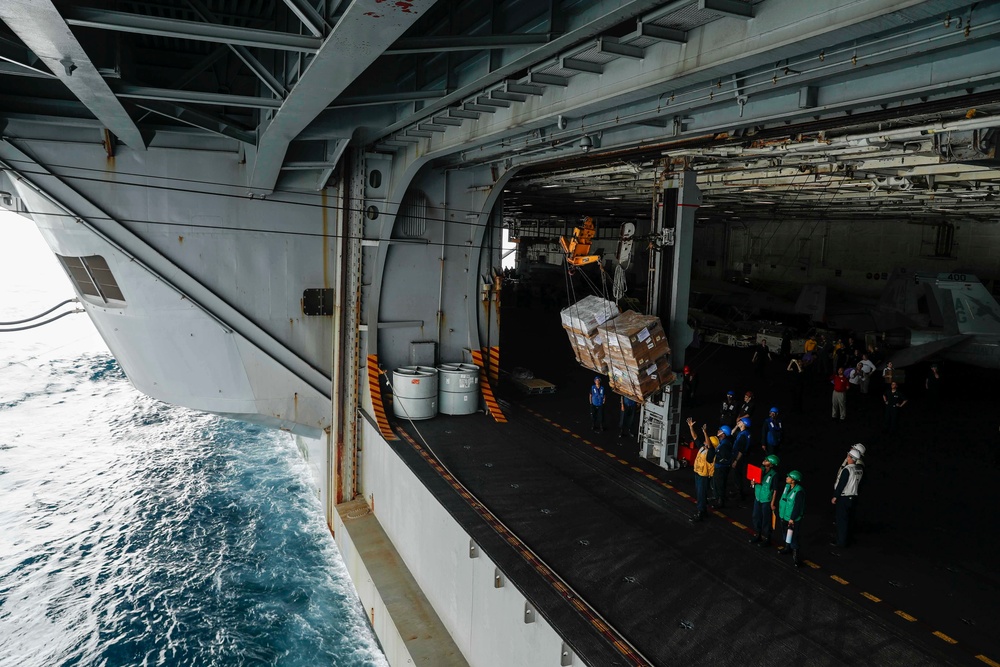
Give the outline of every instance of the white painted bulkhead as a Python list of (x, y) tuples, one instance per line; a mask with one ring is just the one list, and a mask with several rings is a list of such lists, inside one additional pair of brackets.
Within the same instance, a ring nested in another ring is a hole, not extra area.
[[(495, 587), (496, 564), (479, 548), (477, 557), (470, 557), (471, 538), (393, 451), (375, 428), (363, 419), (360, 428), (365, 461), (360, 480), (361, 491), (378, 521), (452, 638), (470, 665), (477, 667), (548, 667), (561, 664), (564, 639), (536, 612), (533, 622), (525, 623), (525, 597), (508, 579), (502, 587)], [(378, 592), (368, 587), (367, 578), (359, 566), (346, 560), (365, 608), (380, 607)], [(395, 631), (388, 628), (379, 633), (380, 642), (393, 641)], [(583, 664), (578, 656), (573, 656), (571, 665)], [(346, 538), (338, 531), (338, 545)], [(397, 651), (386, 646), (387, 656)]]

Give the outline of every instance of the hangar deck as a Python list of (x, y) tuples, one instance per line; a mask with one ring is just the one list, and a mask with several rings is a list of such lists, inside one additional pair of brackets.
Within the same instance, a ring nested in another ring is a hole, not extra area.
[[(988, 504), (989, 477), (995, 470), (989, 444), (969, 423), (983, 424), (989, 402), (962, 390), (992, 379), (971, 369), (948, 368), (951, 392), (935, 410), (914, 389), (910, 418), (898, 440), (880, 435), (879, 395), (853, 396), (847, 422), (830, 424), (828, 390), (820, 380), (807, 387), (803, 415), (787, 414), (782, 470), (801, 469), (809, 499), (802, 551), (806, 565), (797, 571), (773, 549), (748, 546), (750, 504), (734, 501), (701, 524), (690, 524), (693, 487), (690, 468), (669, 472), (639, 458), (634, 442), (617, 439), (617, 406), (609, 406), (604, 433), (592, 434), (583, 395), (592, 374), (561, 352), (555, 312), (529, 311), (509, 314), (509, 318), (554, 319), (555, 326), (534, 327), (531, 341), (511, 336), (503, 367), (531, 365), (560, 388), (553, 394), (525, 395), (507, 386), (506, 424), (495, 424), (487, 416), (443, 417), (404, 426), (507, 528), (498, 533), (440, 480), (405, 440), (396, 448), (441, 500), (511, 577), (531, 584), (523, 591), (589, 665), (633, 664), (590, 619), (601, 618), (651, 664), (991, 664), (999, 653), (995, 574), (989, 567), (991, 546), (975, 508)], [(729, 388), (756, 390), (759, 405), (789, 404), (777, 361), (762, 380), (752, 377), (746, 351), (709, 345), (688, 355), (701, 375), (701, 400), (683, 410), (700, 421), (714, 421), (717, 398)], [(829, 490), (847, 445), (860, 440), (869, 445), (868, 478), (857, 543), (845, 551), (827, 545), (833, 532)], [(549, 567), (593, 610), (579, 615), (548, 577)], [(503, 540), (509, 529), (545, 564), (538, 571)]]

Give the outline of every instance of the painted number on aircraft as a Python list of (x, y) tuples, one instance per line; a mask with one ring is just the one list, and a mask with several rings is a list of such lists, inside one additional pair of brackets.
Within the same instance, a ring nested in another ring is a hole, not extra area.
[(966, 274), (948, 274), (946, 280), (962, 281), (963, 282), (967, 280)]

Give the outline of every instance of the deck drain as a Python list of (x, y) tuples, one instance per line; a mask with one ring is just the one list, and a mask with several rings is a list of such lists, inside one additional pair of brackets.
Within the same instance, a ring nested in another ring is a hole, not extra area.
[(486, 468), (491, 468), (495, 465), (491, 462), (488, 462), (484, 464)]
[(543, 508), (539, 511), (544, 514), (552, 514), (552, 510), (547, 508)]
[(462, 447), (467, 450), (471, 450), (472, 446), (467, 444)]
[(510, 484), (510, 488), (514, 489), (518, 489), (519, 488), (519, 484), (515, 483), (511, 483), (513, 484)]
[(687, 630), (693, 630), (694, 628), (694, 624), (689, 621), (681, 621), (680, 623), (680, 627)]
[(627, 576), (622, 579), (627, 583), (628, 583), (632, 584), (637, 583), (637, 578), (632, 576)]
[(590, 542), (588, 541), (590, 540), (582, 539), (577, 542), (582, 546), (589, 546)]

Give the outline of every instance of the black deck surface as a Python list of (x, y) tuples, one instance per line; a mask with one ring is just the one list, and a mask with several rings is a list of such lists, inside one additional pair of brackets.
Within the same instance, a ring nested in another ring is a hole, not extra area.
[[(796, 571), (786, 557), (747, 544), (750, 503), (734, 504), (700, 524), (690, 524), (693, 489), (692, 470), (667, 471), (639, 458), (636, 444), (617, 439), (617, 410), (610, 405), (605, 433), (591, 433), (586, 397), (593, 373), (575, 365), (554, 310), (506, 310), (501, 368), (525, 367), (558, 387), (554, 394), (525, 396), (501, 382), (497, 393), (507, 401), (508, 424), (496, 424), (483, 414), (436, 418), (404, 427), (429, 448), (464, 485), (645, 657), (654, 665), (853, 664), (890, 665), (991, 664), (1000, 658), (1000, 620), (995, 560), (998, 524), (992, 506), (997, 446), (996, 373), (945, 365), (946, 391), (939, 405), (928, 405), (921, 393), (922, 369), (910, 369), (912, 396), (898, 437), (881, 435), (880, 394), (850, 396), (848, 420), (831, 422), (828, 383), (818, 379), (805, 387), (805, 412), (797, 415), (783, 409), (787, 436), (781, 470), (800, 469), (808, 500), (801, 546), (808, 565)], [(404, 441), (396, 448), (458, 520), (590, 665), (630, 664), (628, 660), (459, 497)], [(717, 423), (717, 405), (727, 389), (757, 391), (759, 423), (769, 405), (790, 405), (783, 364), (773, 363), (762, 379), (753, 376), (748, 351), (710, 346), (690, 351), (688, 361), (700, 373), (699, 401), (684, 410), (700, 422)], [(856, 543), (846, 550), (828, 546), (833, 530), (830, 500), (835, 474), (850, 444), (860, 441), (868, 446), (866, 482)]]

